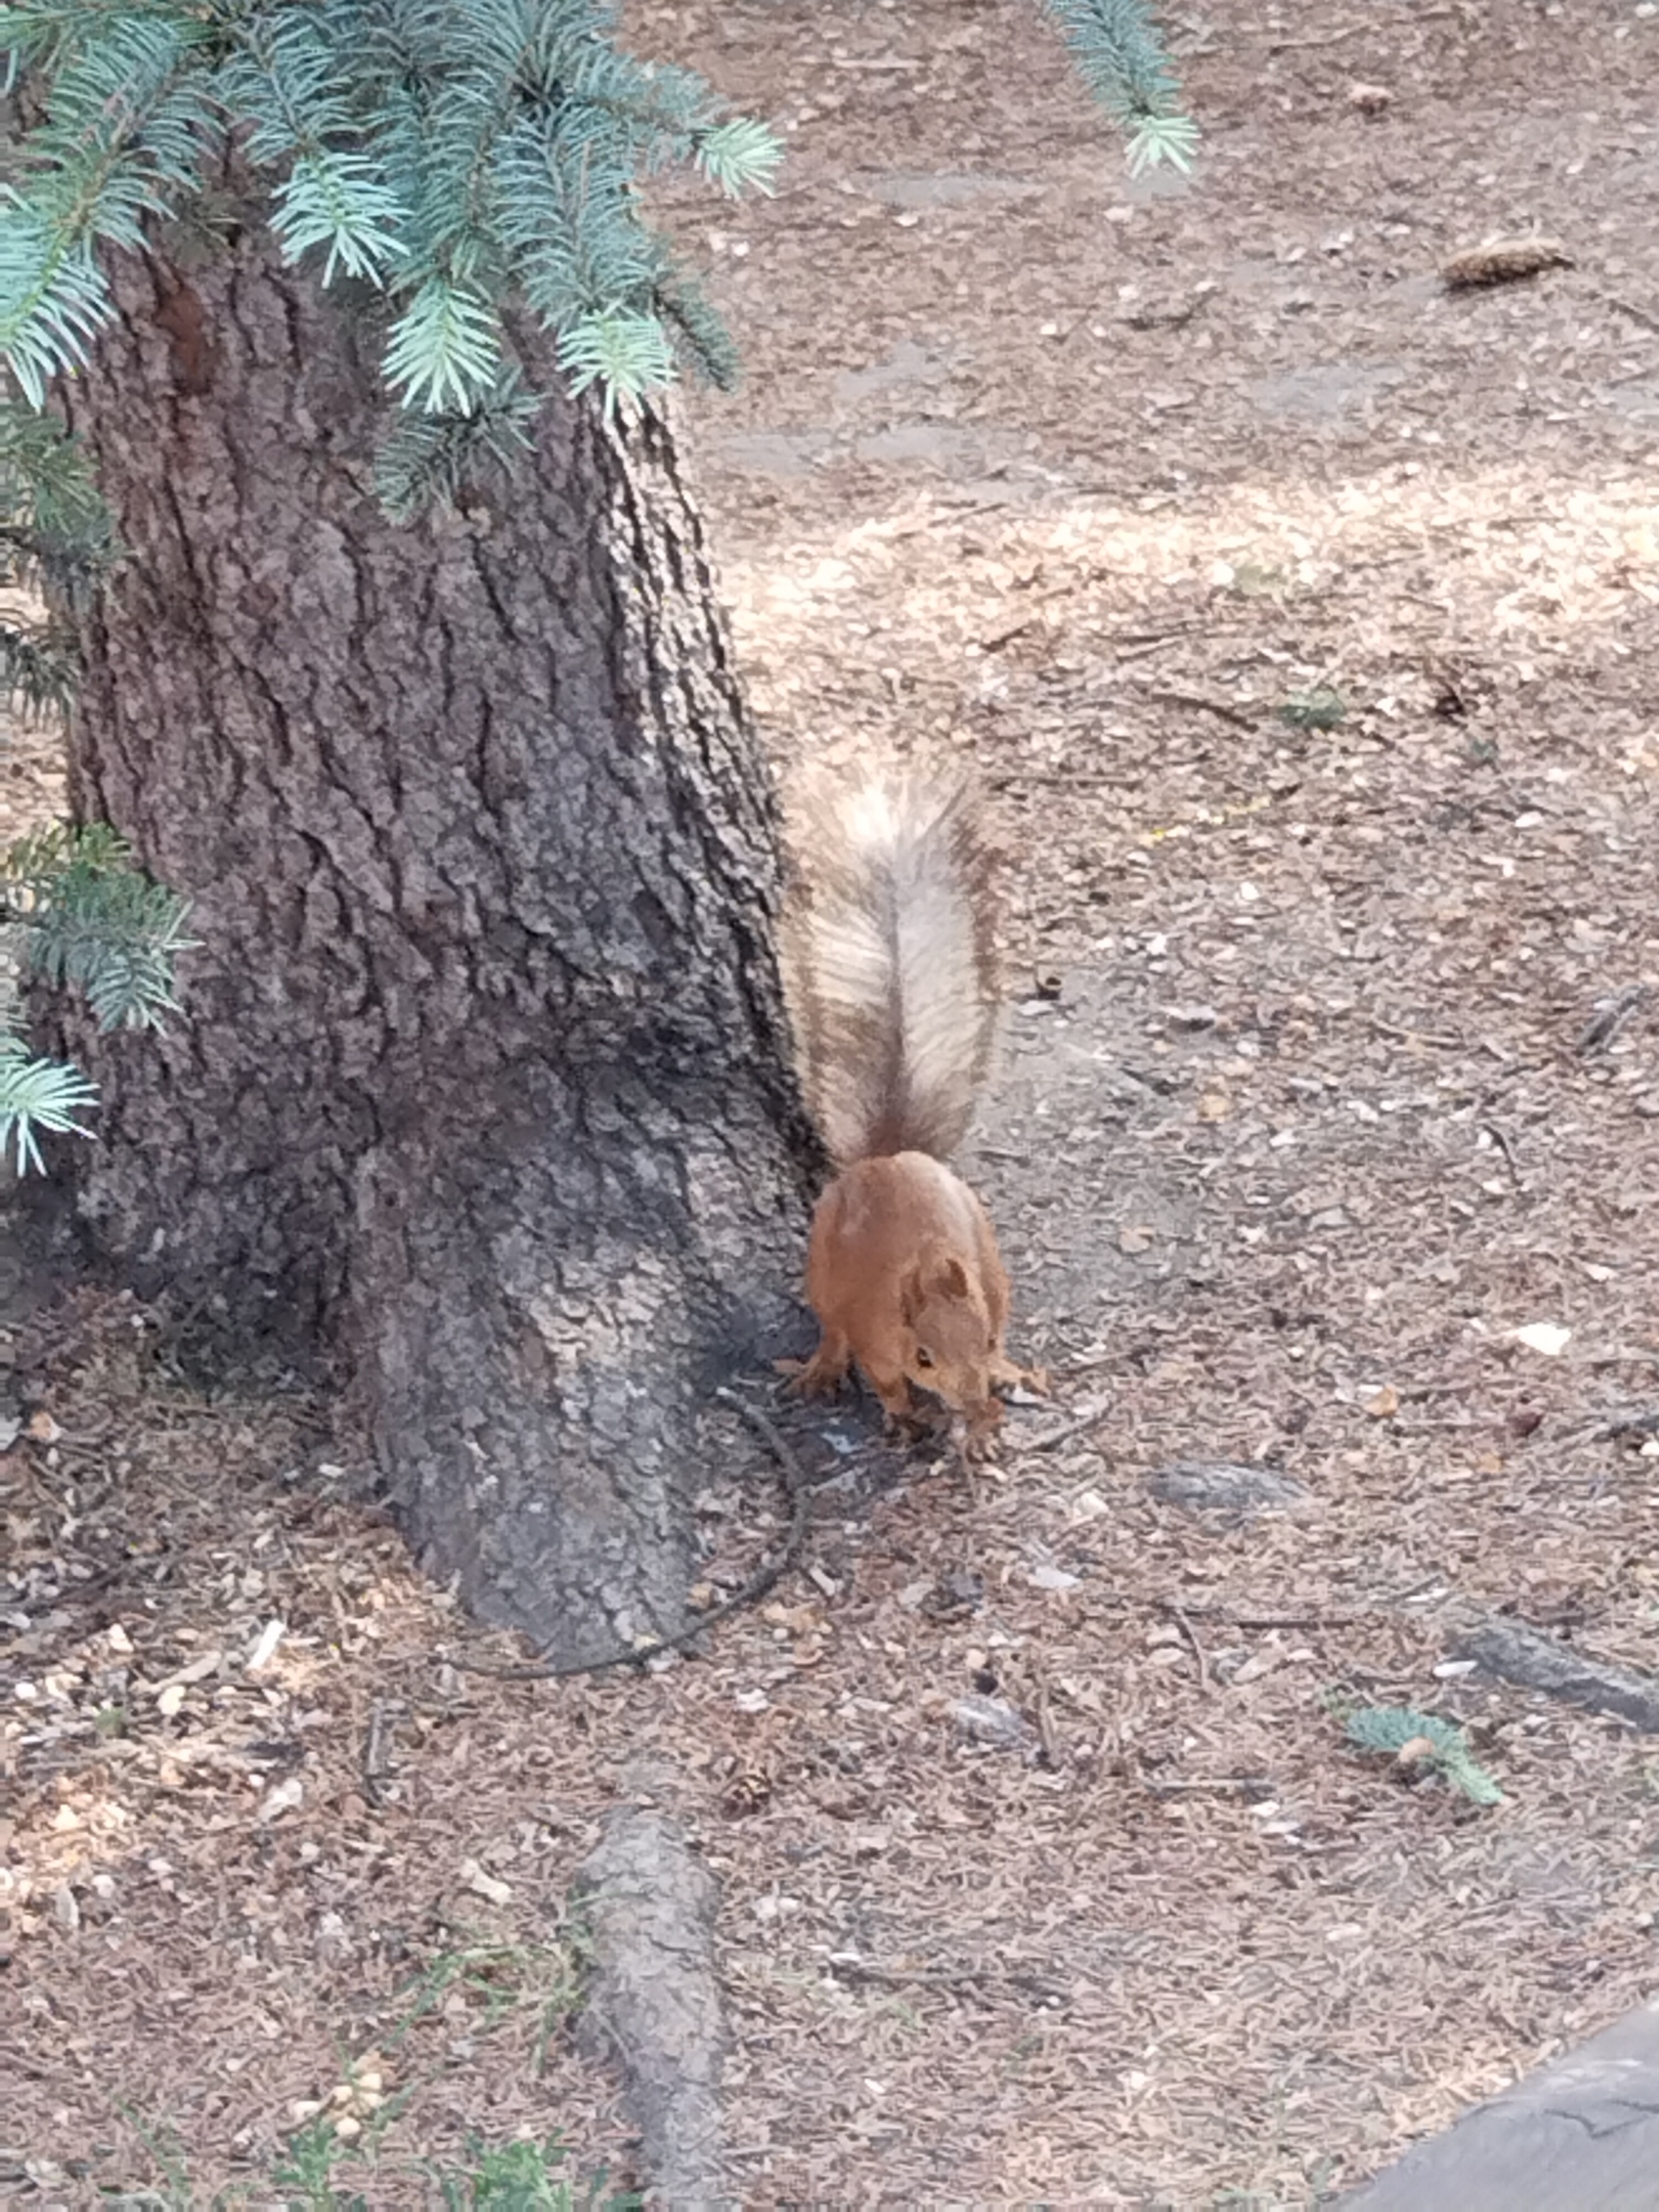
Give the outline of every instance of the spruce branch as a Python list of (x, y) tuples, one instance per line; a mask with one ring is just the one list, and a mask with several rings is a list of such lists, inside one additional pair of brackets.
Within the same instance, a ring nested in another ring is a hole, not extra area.
[(1503, 1794), (1491, 1777), (1474, 1761), (1462, 1729), (1439, 1717), (1410, 1708), (1387, 1707), (1361, 1707), (1345, 1713), (1345, 1730), (1349, 1738), (1362, 1749), (1400, 1757), (1403, 1752), (1412, 1757), (1414, 1763), (1438, 1774), (1478, 1806), (1492, 1806), (1503, 1802)]
[[(677, 355), (718, 385), (734, 381), (736, 358), (719, 320), (643, 215), (640, 181), (678, 166), (728, 196), (772, 189), (780, 143), (759, 120), (734, 115), (694, 72), (643, 61), (619, 46), (610, 0), (16, 0), (0, 6), (0, 67), (30, 79), (30, 104), (41, 112), (0, 188), (0, 362), (30, 409), (41, 410), (53, 379), (84, 365), (112, 308), (102, 268), (109, 247), (141, 245), (155, 218), (184, 215), (209, 188), (227, 143), (268, 187), (270, 232), (289, 261), (315, 260), (325, 287), (346, 276), (385, 295), (384, 376), (409, 416), (429, 418), (434, 435), (405, 438), (379, 472), (400, 503), (421, 480), (454, 490), (463, 456), (499, 453), (484, 435), (507, 354), (503, 332), (524, 308), (550, 335), (573, 389), (634, 399), (669, 381)], [(1085, 79), (1128, 135), (1130, 168), (1191, 162), (1196, 132), (1184, 115), (1145, 0), (1047, 0)]]
[(1166, 164), (1182, 173), (1189, 173), (1194, 167), (1201, 134), (1195, 121), (1183, 114), (1143, 116), (1134, 127), (1126, 150), (1127, 165), (1132, 176), (1139, 176), (1153, 168)]
[(376, 461), (375, 485), (382, 503), (393, 522), (406, 523), (435, 505), (454, 505), (465, 487), (492, 469), (506, 470), (531, 443), (531, 427), (540, 403), (524, 386), (516, 369), (503, 369), (489, 397), (467, 414), (400, 414), (383, 443)]
[(72, 986), (82, 991), (101, 1029), (160, 1027), (162, 1014), (177, 1007), (172, 988), (177, 958), (195, 943), (185, 935), (188, 904), (131, 867), (125, 842), (103, 824), (79, 830), (61, 826), (16, 842), (0, 858), (0, 921), (17, 934), (19, 965), (53, 987)]
[(619, 395), (635, 396), (672, 373), (670, 328), (688, 337), (703, 373), (721, 353), (705, 308), (658, 316), (664, 247), (640, 215), (637, 180), (667, 165), (690, 165), (722, 193), (770, 189), (779, 144), (758, 122), (732, 117), (694, 73), (644, 63), (618, 47), (603, 0), (20, 0), (0, 9), (0, 59), (41, 79), (46, 119), (29, 134), (0, 235), (0, 353), (29, 405), (41, 408), (52, 377), (83, 366), (111, 308), (99, 257), (107, 245), (137, 245), (146, 220), (203, 189), (207, 155), (232, 132), (245, 160), (271, 175), (271, 231), (287, 259), (318, 255), (325, 285), (345, 275), (387, 292), (392, 311), (383, 365), (389, 384), (411, 413), (466, 417), (485, 408), (502, 365), (501, 316), (521, 301), (563, 345), (581, 386), (620, 372)]
[(596, 384), (602, 387), (607, 412), (619, 399), (637, 400), (668, 382), (672, 373), (672, 353), (665, 326), (655, 314), (619, 309), (584, 316), (568, 330), (559, 342), (558, 359), (573, 391), (579, 393)]
[(752, 118), (737, 118), (698, 135), (696, 141), (696, 162), (701, 172), (728, 198), (738, 199), (749, 190), (770, 197), (785, 154), (780, 142), (765, 125)]
[(91, 345), (111, 312), (107, 286), (100, 271), (82, 245), (56, 233), (39, 211), (28, 207), (12, 188), (0, 184), (0, 353), (31, 407), (43, 408), (49, 379), (55, 374), (84, 367), (89, 359)]
[(0, 700), (27, 725), (67, 711), (73, 698), (79, 667), (73, 634), (52, 624), (33, 628), (0, 618)]
[(124, 863), (128, 853), (125, 842), (108, 824), (94, 824), (78, 830), (64, 823), (19, 837), (0, 853), (0, 923), (27, 918), (46, 899), (70, 866), (77, 862), (89, 870), (111, 869)]
[(40, 1131), (88, 1136), (91, 1133), (76, 1116), (80, 1110), (96, 1103), (96, 1089), (73, 1065), (31, 1057), (23, 1043), (14, 1034), (0, 1029), (0, 1156), (15, 1145), (17, 1174), (44, 1168), (36, 1139)]
[(1198, 137), (1196, 124), (1178, 111), (1179, 89), (1157, 33), (1147, 0), (1046, 0), (1085, 85), (1115, 124), (1129, 136), (1128, 159), (1132, 174), (1165, 162), (1184, 171), (1192, 167)]
[(104, 824), (79, 830), (60, 825), (17, 841), (0, 853), (0, 1154), (15, 1145), (17, 1173), (41, 1169), (39, 1133), (90, 1134), (77, 1116), (96, 1101), (96, 1090), (73, 1065), (32, 1056), (20, 1032), (15, 982), (30, 976), (80, 988), (101, 1028), (159, 1027), (161, 1014), (175, 1005), (172, 987), (176, 960), (194, 942), (183, 934), (188, 909), (177, 896), (132, 868), (124, 842)]
[(651, 293), (651, 303), (657, 315), (673, 332), (699, 378), (721, 391), (734, 391), (741, 377), (741, 359), (724, 322), (697, 285), (665, 257)]
[(245, 13), (239, 38), (216, 72), (215, 93), (223, 111), (243, 120), (247, 157), (259, 167), (272, 167), (296, 156), (316, 156), (332, 141), (353, 136), (356, 124), (349, 80), (342, 73), (327, 11), (301, 6), (277, 4), (255, 8)]
[(407, 250), (394, 228), (404, 213), (394, 194), (375, 177), (366, 156), (324, 149), (300, 156), (274, 195), (271, 226), (286, 258), (296, 262), (314, 247), (327, 248), (320, 281), (327, 289), (340, 271), (353, 278), (378, 283)]
[(82, 607), (114, 556), (113, 527), (79, 447), (54, 419), (0, 399), (0, 582), (34, 589), (43, 581), (73, 607)]
[(493, 154), (492, 176), (499, 205), (499, 231), (516, 282), (531, 309), (548, 330), (561, 332), (586, 316), (618, 306), (636, 307), (646, 290), (661, 250), (638, 218), (631, 192), (614, 158), (597, 158), (586, 121), (555, 118), (526, 121), (502, 139)]
[(490, 302), (476, 289), (436, 274), (427, 280), (394, 324), (385, 356), (386, 380), (410, 407), (419, 406), (428, 413), (468, 413), (481, 404), (494, 385), (502, 366), (499, 325)]
[[(100, 10), (88, 35), (59, 37), (44, 120), (30, 132), (25, 145), (27, 190), (3, 187), (4, 221), (0, 223), (0, 351), (31, 406), (41, 407), (51, 375), (85, 365), (92, 342), (111, 311), (108, 290), (94, 255), (98, 246), (138, 246), (145, 215), (169, 213), (179, 194), (195, 188), (210, 118), (202, 86), (181, 72), (189, 50), (201, 36), (200, 25), (186, 8)], [(16, 21), (30, 11), (16, 7), (0, 12), (0, 49), (12, 67), (25, 40)]]

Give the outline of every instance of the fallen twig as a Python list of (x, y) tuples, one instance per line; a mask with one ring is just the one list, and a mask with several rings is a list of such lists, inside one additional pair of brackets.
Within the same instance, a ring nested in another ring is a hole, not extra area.
[(1211, 1621), (1241, 1629), (1257, 1630), (1301, 1628), (1340, 1628), (1352, 1626), (1375, 1618), (1385, 1608), (1375, 1606), (1338, 1611), (1243, 1613), (1224, 1606), (1181, 1606), (1173, 1599), (1158, 1599), (1154, 1601), (1160, 1608), (1179, 1620), (1184, 1611), (1197, 1620)]
[(1266, 49), (1270, 55), (1289, 51), (1322, 49), (1346, 41), (1365, 28), (1363, 22), (1355, 22), (1332, 32), (1316, 35), (1299, 37), (1272, 37), (1267, 42)]
[(1477, 1125), (1478, 1129), (1484, 1132), (1498, 1147), (1504, 1160), (1512, 1185), (1517, 1191), (1524, 1187), (1510, 1139), (1499, 1125), (1489, 1121), (1483, 1121)]
[(1372, 1014), (1368, 1014), (1366, 1019), (1370, 1027), (1378, 1033), (1408, 1043), (1429, 1045), (1443, 1049), (1462, 1050), (1466, 1042), (1465, 1039), (1443, 1033), (1408, 1028)]
[(999, 652), (1037, 626), (1039, 617), (1030, 616), (977, 641), (982, 650), (988, 654)]
[(1199, 1687), (1206, 1690), (1210, 1688), (1211, 1681), (1207, 1658), (1203, 1645), (1185, 1610), (1172, 1600), (1164, 1600), (1162, 1608), (1170, 1614), (1192, 1649), (1197, 1667)]
[(1269, 1777), (1236, 1776), (1208, 1777), (1154, 1779), (1141, 1770), (1136, 1775), (1142, 1787), (1150, 1794), (1164, 1798), (1185, 1795), (1215, 1794), (1259, 1799), (1273, 1796), (1274, 1790)]
[[(1651, 331), (1659, 332), (1659, 315), (1621, 296), (1609, 293), (1601, 294), (1605, 303)], [(1645, 375), (1650, 372), (1644, 368), (1640, 373)]]
[(1594, 1015), (1580, 1033), (1574, 1049), (1581, 1056), (1607, 1049), (1618, 1033), (1645, 1001), (1649, 991), (1644, 984), (1634, 984), (1626, 987), (1599, 1005)]
[(376, 1700), (372, 1709), (368, 1727), (365, 1734), (360, 1762), (360, 1770), (365, 1796), (369, 1803), (378, 1806), (385, 1801), (382, 1785), (386, 1771), (384, 1754), (385, 1746), (385, 1705), (384, 1700)]
[(1144, 697), (1210, 713), (1242, 728), (1254, 732), (1258, 727), (1260, 716), (1232, 704), (1205, 695), (1162, 686), (1138, 685), (1135, 690)]
[(1019, 1448), (1023, 1451), (1046, 1452), (1055, 1450), (1090, 1431), (1109, 1417), (1113, 1408), (1108, 1406), (1080, 1416), (1046, 1433), (1021, 1440)]

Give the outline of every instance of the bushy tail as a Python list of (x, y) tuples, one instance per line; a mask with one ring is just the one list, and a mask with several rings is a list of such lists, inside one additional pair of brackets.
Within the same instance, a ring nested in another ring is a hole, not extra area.
[(913, 1148), (944, 1159), (960, 1144), (990, 1068), (996, 1009), (990, 861), (968, 789), (909, 780), (858, 787), (803, 786), (791, 807), (793, 880), (784, 931), (785, 970), (808, 1106), (836, 1164)]

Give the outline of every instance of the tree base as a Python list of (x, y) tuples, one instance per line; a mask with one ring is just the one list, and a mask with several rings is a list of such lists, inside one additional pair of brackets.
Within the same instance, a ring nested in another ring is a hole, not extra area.
[[(787, 1284), (799, 1235), (792, 1175), (746, 1172), (713, 1114), (699, 1135), (640, 1080), (612, 1136), (575, 1141), (588, 1101), (551, 1099), (515, 1143), (499, 1128), (485, 1146), (415, 1173), (394, 1154), (367, 1163), (360, 1182), (348, 1344), (353, 1366), (350, 1395), (387, 1480), (387, 1493), (425, 1567), (449, 1580), (478, 1618), (524, 1629), (546, 1656), (562, 1662), (677, 1630), (695, 1566), (692, 1517), (701, 1414), (714, 1388), (733, 1373), (761, 1367), (796, 1318)], [(664, 1142), (640, 1142), (657, 1124)]]

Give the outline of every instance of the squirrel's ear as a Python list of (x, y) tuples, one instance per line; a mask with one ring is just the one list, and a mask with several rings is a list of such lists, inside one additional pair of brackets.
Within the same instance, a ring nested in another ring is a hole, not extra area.
[(957, 1300), (967, 1300), (969, 1291), (968, 1276), (960, 1259), (953, 1255), (946, 1261), (935, 1277), (933, 1287), (940, 1295)]

